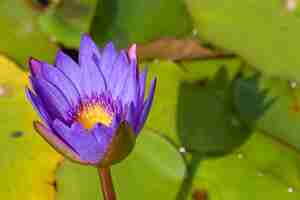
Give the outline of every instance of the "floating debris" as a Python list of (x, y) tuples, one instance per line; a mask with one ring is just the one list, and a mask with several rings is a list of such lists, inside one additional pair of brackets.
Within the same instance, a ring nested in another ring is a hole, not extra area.
[(0, 85), (0, 97), (3, 96), (5, 96), (6, 92), (6, 91), (5, 87), (4, 87)]
[(18, 138), (24, 135), (25, 134), (21, 131), (16, 131), (12, 133), (11, 132), (11, 137), (16, 138)]
[(205, 190), (195, 190), (192, 195), (193, 200), (207, 200), (208, 198), (208, 192)]
[(11, 89), (8, 85), (2, 84), (0, 84), (0, 97), (6, 97), (10, 95), (11, 93)]

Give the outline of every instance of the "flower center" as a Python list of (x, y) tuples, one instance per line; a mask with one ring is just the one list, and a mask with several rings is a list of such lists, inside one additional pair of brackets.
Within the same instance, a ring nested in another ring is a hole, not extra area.
[(82, 124), (84, 128), (89, 129), (91, 129), (95, 124), (100, 123), (106, 126), (108, 126), (112, 123), (113, 117), (113, 113), (110, 112), (104, 107), (100, 104), (96, 103), (97, 104), (88, 104), (84, 105), (80, 108), (78, 113), (76, 115), (75, 119)]

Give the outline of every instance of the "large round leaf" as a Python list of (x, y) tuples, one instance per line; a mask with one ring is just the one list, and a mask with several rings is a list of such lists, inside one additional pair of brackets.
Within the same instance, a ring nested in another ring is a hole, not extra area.
[(0, 45), (0, 52), (4, 53), (15, 59), (24, 68), (27, 63), (28, 57), (31, 56), (44, 60), (51, 60), (54, 58), (55, 52), (57, 49), (56, 45), (50, 41), (50, 37), (47, 37), (47, 35), (41, 32), (38, 22), (38, 18), (41, 13), (41, 10), (34, 9), (34, 7), (30, 4), (30, 0), (27, 1), (23, 0), (0, 0), (0, 28), (1, 26), (0, 36), (1, 40)]
[(291, 78), (300, 79), (300, 61), (298, 53), (299, 49), (298, 37), (300, 33), (300, 25), (299, 16), (287, 10), (284, 2), (290, 2), (292, 1), (274, 0), (243, 0), (245, 1), (235, 0), (222, 1), (216, 0), (185, 0), (186, 4), (195, 24), (195, 27), (199, 34), (200, 39), (209, 41), (218, 46), (231, 51), (245, 58), (248, 62), (266, 73), (287, 78)]
[(96, 12), (91, 29), (92, 34), (97, 42), (102, 43), (111, 40), (117, 43), (121, 47), (127, 47), (127, 45), (134, 42), (135, 43), (145, 42), (164, 37), (179, 37), (191, 32), (191, 22), (182, 0), (125, 0), (127, 1), (119, 0), (99, 0)]
[(209, 199), (214, 200), (230, 199), (231, 200), (248, 200), (255, 199), (259, 200), (270, 199), (278, 200), (285, 199), (289, 199), (294, 200), (299, 199), (300, 193), (299, 167), (300, 163), (298, 154), (286, 146), (284, 146), (276, 141), (259, 133), (255, 133), (246, 144), (241, 147), (238, 151), (224, 157), (218, 158), (213, 158), (200, 161), (198, 170), (195, 176), (193, 192), (199, 191), (199, 190), (207, 192)]
[(40, 16), (39, 23), (43, 31), (49, 35), (49, 37), (55, 38), (59, 42), (68, 47), (79, 48), (80, 38), (82, 33), (89, 32), (90, 26), (91, 21), (94, 14), (97, 1), (95, 0), (61, 0), (58, 4), (54, 4), (49, 8), (46, 9), (44, 14)]
[(24, 89), (27, 77), (14, 63), (2, 55), (0, 55), (0, 65), (1, 69), (0, 78), (0, 129), (0, 164), (1, 168), (0, 173), (1, 180), (0, 185), (0, 195), (2, 199), (19, 200), (50, 200), (54, 199), (55, 193), (55, 189), (54, 184), (55, 180), (54, 172), (58, 163), (61, 158), (32, 128), (32, 121), (38, 117), (33, 110), (32, 106), (26, 101)]

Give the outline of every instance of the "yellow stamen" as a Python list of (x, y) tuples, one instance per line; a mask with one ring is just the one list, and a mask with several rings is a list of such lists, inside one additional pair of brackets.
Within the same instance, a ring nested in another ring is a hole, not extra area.
[(99, 104), (93, 104), (91, 105), (84, 105), (77, 114), (76, 116), (76, 120), (82, 124), (84, 128), (89, 129), (93, 127), (96, 123), (100, 123), (106, 126), (108, 126), (112, 123), (113, 115), (106, 110)]

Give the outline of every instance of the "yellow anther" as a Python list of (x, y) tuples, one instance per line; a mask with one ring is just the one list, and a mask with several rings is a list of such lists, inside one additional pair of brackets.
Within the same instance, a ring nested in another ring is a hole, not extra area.
[(108, 126), (112, 123), (113, 115), (113, 114), (108, 112), (104, 107), (99, 104), (88, 104), (90, 105), (85, 105), (81, 107), (80, 111), (78, 112), (76, 116), (76, 120), (82, 124), (84, 128), (89, 129), (91, 129), (96, 123), (100, 123), (106, 126)]

